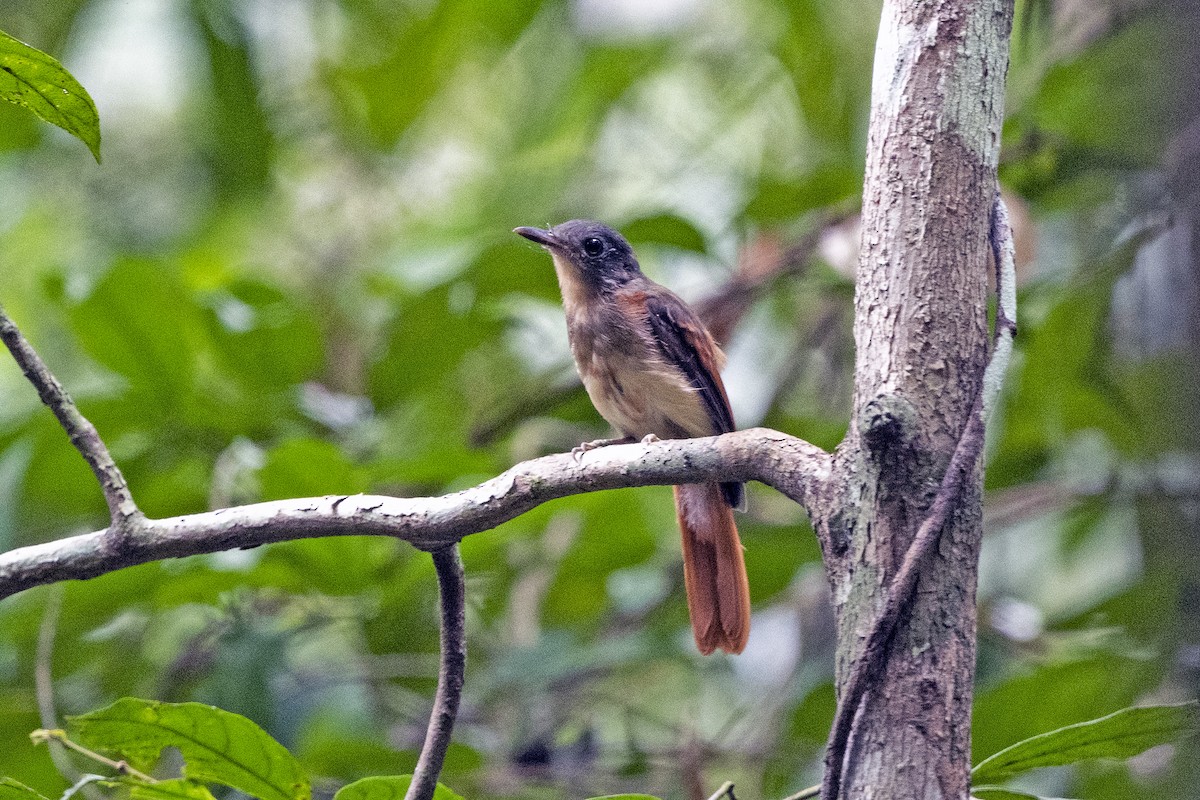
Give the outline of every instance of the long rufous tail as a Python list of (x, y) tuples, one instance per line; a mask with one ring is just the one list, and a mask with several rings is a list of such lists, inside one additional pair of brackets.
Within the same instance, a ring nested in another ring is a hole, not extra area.
[(743, 552), (731, 509), (719, 484), (692, 484), (674, 487), (676, 506), (682, 537), (685, 584), (691, 621), (697, 646), (705, 656), (718, 648), (730, 653), (740, 653), (746, 645), (750, 626), (750, 597)]

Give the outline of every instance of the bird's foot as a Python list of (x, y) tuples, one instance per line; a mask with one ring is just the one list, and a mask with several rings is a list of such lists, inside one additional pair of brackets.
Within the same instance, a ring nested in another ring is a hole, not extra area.
[(581, 443), (572, 449), (571, 453), (575, 461), (579, 462), (584, 454), (589, 451), (612, 445), (621, 444), (629, 444), (635, 440), (631, 437), (618, 437), (620, 438), (600, 439)]

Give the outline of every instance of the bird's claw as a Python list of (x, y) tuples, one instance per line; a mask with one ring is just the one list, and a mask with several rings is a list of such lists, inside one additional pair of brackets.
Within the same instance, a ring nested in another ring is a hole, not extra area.
[(626, 444), (632, 441), (629, 437), (622, 438), (604, 439), (599, 439), (582, 443), (572, 448), (571, 454), (576, 462), (580, 462), (584, 454), (589, 451), (616, 444)]
[(650, 432), (639, 441), (642, 445), (656, 443), (662, 440), (656, 435)]

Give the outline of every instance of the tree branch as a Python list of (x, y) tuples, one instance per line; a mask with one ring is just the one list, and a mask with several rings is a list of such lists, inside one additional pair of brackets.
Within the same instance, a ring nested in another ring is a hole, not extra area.
[(0, 305), (0, 336), (26, 377), (36, 388), (42, 402), (50, 408), (67, 434), (73, 446), (79, 451), (97, 478), (109, 509), (112, 524), (108, 531), (121, 536), (142, 519), (142, 515), (134, 501), (124, 478), (92, 423), (81, 414), (68, 394)]
[(997, 190), (991, 214), (989, 237), (996, 265), (998, 296), (993, 348), (980, 389), (929, 512), (920, 525), (886, 594), (883, 605), (874, 620), (842, 693), (828, 741), (821, 797), (825, 800), (838, 800), (847, 746), (857, 711), (869, 686), (887, 665), (888, 644), (900, 618), (908, 606), (922, 565), (938, 541), (941, 531), (958, 499), (966, 476), (972, 471), (983, 449), (987, 420), (998, 398), (1004, 373), (1010, 360), (1016, 327), (1014, 322), (1016, 307), (1014, 249), (1006, 208)]
[(439, 581), (441, 619), (440, 638), (440, 662), (437, 688), (425, 739), (413, 777), (404, 800), (431, 800), (435, 792), (459, 707), (464, 682), (466, 655), (464, 572), (457, 543), (431, 553)]
[(32, 587), (69, 579), (85, 579), (146, 562), (306, 538), (354, 535), (392, 536), (429, 551), (441, 549), (468, 535), (491, 529), (549, 500), (604, 489), (697, 482), (757, 480), (770, 485), (808, 509), (822, 501), (822, 487), (830, 472), (830, 455), (814, 445), (771, 429), (755, 428), (716, 437), (613, 446), (590, 451), (578, 459), (569, 454), (556, 454), (524, 462), (477, 486), (440, 497), (409, 498), (363, 495), (317, 497), (268, 502), (158, 520), (144, 519), (118, 541), (106, 540), (106, 529), (0, 553), (0, 599)]

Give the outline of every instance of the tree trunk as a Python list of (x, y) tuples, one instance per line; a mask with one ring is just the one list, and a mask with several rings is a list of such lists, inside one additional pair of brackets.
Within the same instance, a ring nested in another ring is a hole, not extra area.
[[(933, 499), (979, 390), (987, 353), (988, 220), (994, 198), (1013, 0), (885, 0), (877, 45), (863, 207), (863, 231), (857, 279), (855, 334), (857, 357), (854, 410), (850, 432), (836, 456), (831, 498), (815, 522), (822, 530), (838, 625), (837, 683), (841, 694), (886, 590)], [(921, 570), (914, 598), (890, 642), (886, 669), (863, 696), (844, 761), (843, 798), (967, 798), (969, 786), (970, 722), (976, 639), (975, 595), (981, 522), (981, 469), (966, 482), (934, 552)]]

